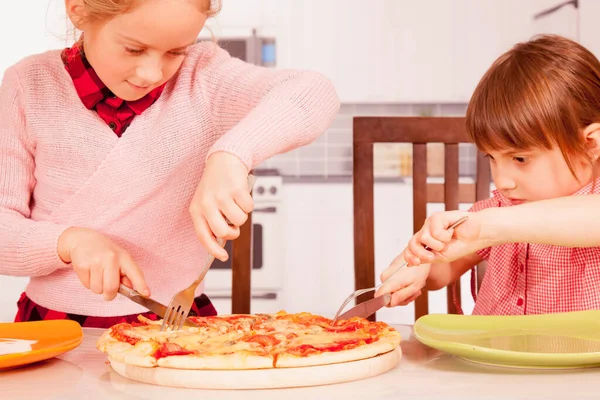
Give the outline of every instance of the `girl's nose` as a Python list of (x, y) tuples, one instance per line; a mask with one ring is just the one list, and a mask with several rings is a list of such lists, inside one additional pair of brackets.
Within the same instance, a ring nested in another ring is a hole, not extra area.
[(502, 174), (496, 173), (493, 179), (496, 188), (502, 191), (510, 190), (514, 190), (517, 186), (515, 180), (506, 174)]
[(158, 62), (148, 62), (139, 66), (136, 71), (138, 78), (149, 85), (152, 85), (160, 82), (163, 77), (161, 64)]

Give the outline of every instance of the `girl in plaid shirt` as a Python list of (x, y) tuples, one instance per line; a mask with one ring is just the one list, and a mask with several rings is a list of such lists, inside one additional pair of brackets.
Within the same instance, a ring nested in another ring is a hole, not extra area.
[[(466, 117), (467, 129), (475, 145), (489, 157), (493, 180), (497, 188), (490, 199), (478, 202), (468, 211), (450, 211), (433, 214), (411, 239), (407, 247), (382, 274), (383, 281), (405, 260), (412, 266), (399, 273), (376, 294), (393, 292), (392, 305), (404, 305), (418, 297), (424, 287), (434, 290), (450, 285), (484, 259), (489, 263), (477, 295), (473, 314), (506, 315), (554, 313), (600, 308), (600, 183), (598, 179), (598, 159), (600, 155), (600, 63), (591, 52), (573, 41), (557, 36), (542, 36), (528, 42), (518, 44), (497, 59), (478, 84), (469, 105)], [(451, 232), (446, 228), (465, 214), (470, 218)]]
[[(195, 279), (209, 252), (224, 261), (228, 255), (215, 239), (235, 239), (254, 204), (247, 183), (248, 172), (270, 157), (309, 143), (328, 128), (340, 105), (332, 83), (319, 73), (260, 67), (243, 62), (211, 42), (196, 42), (206, 20), (218, 11), (218, 0), (65, 0), (67, 15), (83, 36), (71, 47), (29, 56), (4, 71), (0, 95), (0, 274), (31, 277), (18, 303), (17, 321), (68, 318), (88, 327), (107, 327), (121, 321), (135, 321), (143, 308), (116, 293), (121, 282), (166, 304), (174, 294)], [(192, 312), (211, 316), (217, 312), (199, 286)]]

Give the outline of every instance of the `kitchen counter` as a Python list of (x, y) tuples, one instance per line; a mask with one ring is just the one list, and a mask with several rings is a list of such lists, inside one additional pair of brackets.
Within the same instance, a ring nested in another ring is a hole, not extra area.
[(440, 353), (423, 345), (413, 337), (411, 326), (393, 326), (399, 330), (403, 338), (401, 346), (403, 355), (398, 367), (384, 374), (368, 379), (347, 383), (315, 387), (270, 390), (230, 391), (179, 389), (149, 385), (125, 379), (113, 372), (106, 362), (104, 355), (95, 348), (95, 343), (102, 331), (97, 329), (84, 329), (85, 339), (79, 347), (52, 360), (0, 373), (0, 398), (4, 400), (21, 399), (48, 399), (65, 400), (87, 398), (92, 399), (164, 399), (171, 397), (178, 400), (187, 399), (303, 400), (324, 399), (445, 399), (548, 399), (567, 398), (571, 399), (596, 398), (599, 387), (600, 369), (552, 371), (537, 371), (490, 367), (473, 363)]

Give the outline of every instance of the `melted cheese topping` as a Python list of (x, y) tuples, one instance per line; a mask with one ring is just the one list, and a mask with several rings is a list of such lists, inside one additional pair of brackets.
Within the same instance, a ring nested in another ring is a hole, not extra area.
[(360, 335), (344, 333), (345, 334), (330, 334), (324, 333), (326, 334), (304, 335), (299, 337), (293, 340), (290, 344), (291, 346), (308, 345), (312, 345), (316, 347), (320, 345), (330, 345), (339, 342), (351, 340), (358, 340), (362, 338)]
[(192, 350), (196, 350), (200, 353), (205, 354), (225, 354), (243, 350), (246, 351), (250, 351), (255, 350), (262, 351), (262, 349), (258, 348), (255, 343), (244, 342), (240, 340), (244, 335), (235, 331), (215, 336), (209, 336), (200, 339), (196, 336), (182, 336), (169, 340), (172, 342), (176, 343), (185, 348)]
[[(365, 331), (358, 330), (351, 332), (336, 332), (322, 326), (310, 324), (310, 314), (298, 314), (300, 318), (295, 320), (295, 316), (278, 319), (278, 314), (234, 317), (228, 320), (228, 316), (199, 318), (200, 327), (184, 327), (180, 330), (174, 332), (170, 331), (160, 332), (161, 321), (149, 321), (142, 317), (141, 321), (148, 324), (127, 329), (123, 333), (143, 340), (161, 343), (170, 342), (201, 355), (221, 355), (244, 351), (264, 355), (281, 353), (289, 349), (304, 345), (309, 345), (317, 348), (334, 345), (338, 342), (365, 339), (372, 336)], [(324, 324), (319, 319), (318, 323)]]

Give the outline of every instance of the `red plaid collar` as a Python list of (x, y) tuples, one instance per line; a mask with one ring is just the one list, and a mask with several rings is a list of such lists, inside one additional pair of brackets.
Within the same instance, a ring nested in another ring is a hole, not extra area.
[(165, 84), (156, 88), (140, 99), (133, 101), (126, 101), (115, 96), (100, 79), (92, 67), (86, 59), (80, 45), (74, 45), (73, 47), (64, 49), (61, 55), (65, 67), (72, 79), (76, 90), (81, 100), (85, 107), (91, 110), (96, 108), (98, 104), (102, 102), (112, 109), (117, 110), (124, 105), (137, 115), (139, 115), (153, 104), (160, 96), (164, 88)]

